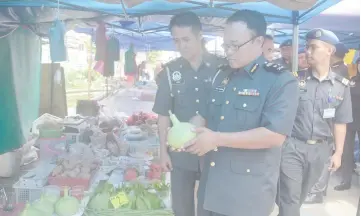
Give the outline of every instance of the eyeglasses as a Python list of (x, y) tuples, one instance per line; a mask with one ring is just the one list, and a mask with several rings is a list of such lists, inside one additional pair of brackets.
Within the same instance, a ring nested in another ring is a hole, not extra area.
[(221, 46), (224, 50), (225, 51), (237, 52), (240, 48), (244, 46), (259, 36), (254, 36), (256, 37), (253, 37), (247, 41), (242, 44), (238, 45), (230, 44), (222, 44)]

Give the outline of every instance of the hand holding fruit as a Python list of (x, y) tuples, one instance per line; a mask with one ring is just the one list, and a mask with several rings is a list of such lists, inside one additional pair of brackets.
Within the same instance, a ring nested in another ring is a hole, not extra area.
[(206, 128), (203, 127), (195, 129), (195, 133), (197, 134), (196, 138), (195, 138), (186, 144), (186, 151), (190, 153), (195, 154), (199, 156), (203, 156), (204, 155), (210, 151), (214, 150), (217, 148), (219, 141), (218, 137), (218, 133)]

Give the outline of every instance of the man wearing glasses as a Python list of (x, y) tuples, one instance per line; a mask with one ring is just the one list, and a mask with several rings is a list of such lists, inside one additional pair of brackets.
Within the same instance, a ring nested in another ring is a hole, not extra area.
[(240, 10), (227, 19), (224, 32), (224, 48), (228, 59), (229, 65), (218, 72), (213, 79), (207, 111), (193, 118), (207, 126), (196, 129), (197, 137), (191, 141), (186, 149), (190, 153), (201, 156), (206, 154), (198, 195), (198, 216), (234, 216), (238, 215), (257, 216), (265, 216), (271, 213), (275, 202), (280, 166), (282, 144), (291, 131), (297, 108), (298, 100), (298, 90), (296, 78), (282, 66), (267, 62), (263, 55), (262, 50), (267, 27), (263, 14), (248, 10)]

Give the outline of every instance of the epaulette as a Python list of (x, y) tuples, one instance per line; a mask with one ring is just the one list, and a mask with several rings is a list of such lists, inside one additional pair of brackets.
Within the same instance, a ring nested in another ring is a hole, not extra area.
[(263, 67), (266, 71), (275, 73), (279, 73), (287, 71), (287, 68), (286, 68), (280, 64), (270, 62), (266, 62), (263, 66)]
[(335, 78), (335, 80), (336, 80), (346, 86), (349, 86), (350, 82), (350, 80), (336, 73), (333, 73)]
[(218, 64), (217, 70), (222, 70), (223, 71), (228, 69), (229, 67), (229, 65), (227, 64), (220, 64), (219, 66)]

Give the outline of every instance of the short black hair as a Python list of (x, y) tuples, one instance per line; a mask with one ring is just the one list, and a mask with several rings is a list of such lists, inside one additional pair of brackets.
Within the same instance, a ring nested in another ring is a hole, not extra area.
[(264, 36), (266, 35), (267, 25), (265, 18), (263, 14), (259, 12), (250, 10), (239, 10), (229, 17), (226, 22), (227, 24), (232, 23), (238, 22), (242, 22), (246, 23), (248, 28), (256, 33), (256, 36)]
[(169, 27), (169, 31), (171, 31), (174, 26), (183, 27), (191, 27), (194, 33), (198, 33), (201, 32), (202, 28), (202, 26), (201, 22), (199, 18), (195, 13), (191, 12), (184, 12), (186, 13), (181, 13), (173, 16), (170, 21)]
[(268, 34), (267, 33), (264, 37), (266, 38), (264, 39), (274, 40), (273, 36), (272, 36)]

